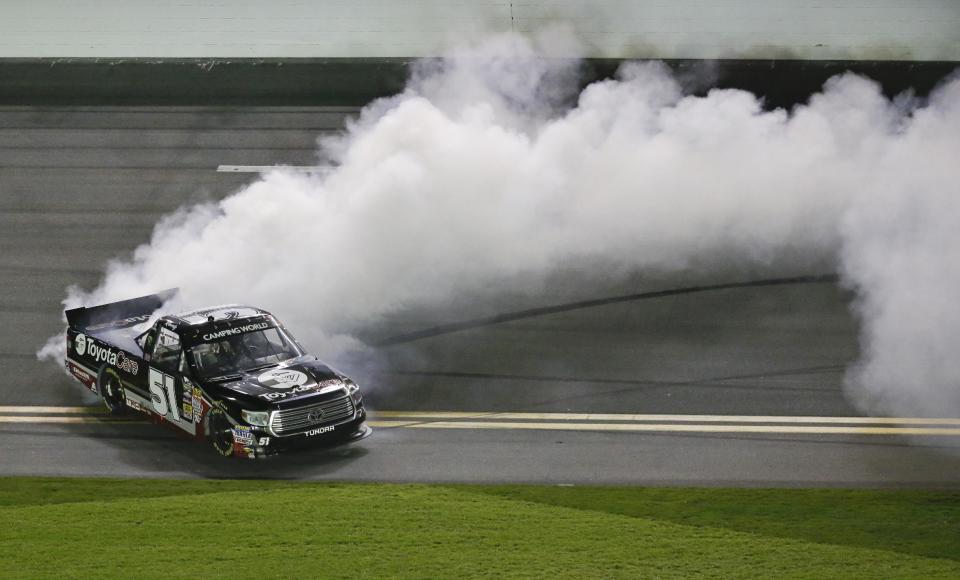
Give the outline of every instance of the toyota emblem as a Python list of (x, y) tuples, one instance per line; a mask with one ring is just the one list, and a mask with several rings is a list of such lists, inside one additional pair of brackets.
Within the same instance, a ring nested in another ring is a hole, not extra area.
[(323, 419), (324, 413), (322, 410), (318, 409), (316, 410), (310, 411), (307, 417), (310, 422), (315, 423), (319, 422)]

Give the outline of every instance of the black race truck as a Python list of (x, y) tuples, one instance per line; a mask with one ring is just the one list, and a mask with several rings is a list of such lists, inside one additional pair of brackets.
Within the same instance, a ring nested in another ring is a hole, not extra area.
[(360, 388), (349, 378), (308, 354), (272, 314), (256, 307), (228, 305), (160, 317), (150, 325), (156, 311), (175, 294), (175, 289), (161, 293), (103, 305), (67, 310), (66, 370), (99, 396), (111, 413), (122, 413), (130, 409), (145, 414), (155, 422), (169, 424), (192, 438), (209, 441), (220, 455), (256, 458), (303, 446), (339, 444), (361, 440), (370, 434)]

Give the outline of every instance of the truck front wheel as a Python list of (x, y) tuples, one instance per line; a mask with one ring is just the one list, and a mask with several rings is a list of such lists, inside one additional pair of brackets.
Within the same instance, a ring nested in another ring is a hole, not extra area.
[(220, 455), (227, 456), (233, 456), (233, 435), (230, 421), (222, 409), (214, 407), (210, 412), (208, 416), (208, 439), (214, 448)]

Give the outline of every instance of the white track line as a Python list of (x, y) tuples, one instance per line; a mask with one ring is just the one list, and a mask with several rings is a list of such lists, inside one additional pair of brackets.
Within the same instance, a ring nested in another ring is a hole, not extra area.
[(960, 428), (920, 428), (832, 426), (788, 425), (724, 425), (710, 424), (596, 423), (547, 422), (537, 423), (466, 421), (440, 422), (379, 421), (369, 421), (370, 426), (383, 428), (390, 427), (425, 429), (473, 429), (591, 431), (642, 432), (740, 433), (799, 434), (891, 435), (960, 436)]
[(378, 418), (443, 419), (516, 420), (559, 421), (684, 422), (717, 423), (788, 423), (813, 424), (926, 425), (960, 425), (960, 418), (907, 418), (885, 417), (817, 417), (813, 416), (697, 415), (639, 414), (565, 413), (464, 412), (379, 411), (371, 414)]
[[(375, 427), (433, 429), (569, 430), (586, 431), (740, 433), (883, 435), (915, 435), (960, 436), (960, 418), (763, 416), (634, 414), (578, 413), (518, 413), (406, 411), (382, 411), (371, 414), (370, 425)], [(100, 407), (0, 405), (0, 423), (111, 423), (136, 421), (112, 418)]]

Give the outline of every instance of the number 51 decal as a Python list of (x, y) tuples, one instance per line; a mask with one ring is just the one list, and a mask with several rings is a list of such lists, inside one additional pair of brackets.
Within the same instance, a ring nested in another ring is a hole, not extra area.
[(175, 421), (180, 420), (175, 389), (175, 380), (173, 376), (161, 372), (156, 369), (151, 367), (149, 371), (150, 394), (155, 411), (162, 416), (172, 415), (171, 419)]

